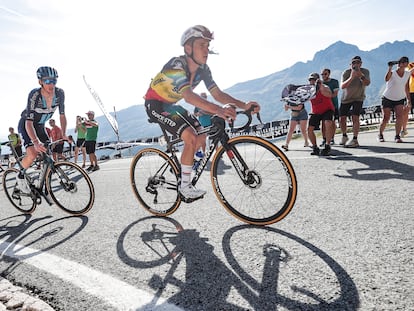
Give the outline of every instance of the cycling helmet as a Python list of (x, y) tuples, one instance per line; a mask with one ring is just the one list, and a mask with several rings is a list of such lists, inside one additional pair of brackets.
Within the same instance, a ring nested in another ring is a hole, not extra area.
[(41, 66), (43, 67), (39, 67), (37, 71), (37, 75), (38, 79), (49, 78), (58, 78), (58, 74), (57, 70), (51, 67), (45, 66)]
[(211, 31), (206, 27), (201, 25), (197, 25), (187, 29), (183, 34), (181, 38), (181, 45), (184, 46), (187, 41), (194, 38), (202, 38), (206, 39), (210, 41), (214, 39), (214, 37), (213, 32), (209, 32)]

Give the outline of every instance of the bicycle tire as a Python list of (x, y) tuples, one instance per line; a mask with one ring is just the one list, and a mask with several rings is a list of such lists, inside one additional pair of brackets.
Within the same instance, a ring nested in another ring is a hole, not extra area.
[(63, 161), (54, 164), (54, 168), (49, 168), (46, 177), (46, 188), (52, 199), (59, 208), (68, 213), (76, 216), (85, 214), (92, 208), (95, 198), (95, 193), (93, 184), (88, 174), (76, 164), (71, 162)]
[[(226, 152), (223, 146), (218, 149), (212, 162), (211, 173), (211, 180), (216, 197), (229, 213), (245, 223), (256, 225), (268, 225), (279, 221), (286, 217), (293, 207), (297, 196), (297, 179), (292, 165), (283, 152), (270, 142), (262, 138), (253, 136), (240, 136), (231, 139), (227, 142), (232, 152)], [(250, 182), (245, 183), (239, 175), (231, 162), (230, 157), (236, 161), (238, 168), (243, 167), (236, 153), (238, 153), (249, 169)]]
[(133, 158), (130, 169), (130, 179), (132, 188), (135, 195), (142, 206), (144, 208), (151, 213), (158, 216), (167, 216), (175, 212), (181, 203), (181, 198), (178, 193), (179, 175), (179, 170), (176, 164), (169, 157), (165, 152), (155, 148), (146, 148), (139, 151)]
[(19, 174), (19, 170), (15, 168), (9, 168), (4, 171), (2, 180), (4, 192), (9, 200), (16, 209), (25, 214), (31, 214), (36, 209), (37, 205), (37, 201), (33, 199), (30, 195), (21, 194), (16, 187), (17, 183), (16, 179), (18, 174)]

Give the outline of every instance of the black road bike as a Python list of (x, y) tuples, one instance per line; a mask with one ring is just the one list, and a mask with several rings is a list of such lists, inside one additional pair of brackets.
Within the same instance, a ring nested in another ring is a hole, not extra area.
[[(230, 138), (225, 129), (225, 121), (216, 116), (212, 118), (212, 125), (200, 130), (199, 134), (207, 133), (211, 143), (194, 174), (191, 182), (195, 186), (212, 156), (210, 171), (212, 188), (218, 200), (231, 215), (246, 223), (257, 225), (268, 225), (279, 221), (286, 217), (293, 207), (297, 196), (297, 181), (294, 168), (284, 153), (268, 140), (260, 137), (249, 135), (241, 135)], [(166, 151), (155, 148), (145, 148), (139, 151), (133, 159), (130, 168), (130, 179), (133, 191), (141, 205), (152, 214), (160, 216), (166, 216), (175, 212), (182, 202), (190, 203), (194, 200), (184, 198), (178, 191), (181, 177), (179, 157), (179, 145), (183, 141), (178, 137), (171, 136), (166, 130), (161, 127), (166, 143)], [(251, 111), (242, 111), (247, 118), (247, 123), (238, 130), (244, 130), (249, 127), (252, 120)]]
[(41, 158), (41, 165), (33, 165), (25, 171), (25, 178), (30, 188), (30, 193), (24, 193), (19, 190), (17, 186), (17, 176), (22, 168), (21, 160), (17, 155), (13, 146), (9, 143), (10, 148), (17, 161), (15, 167), (8, 168), (4, 171), (2, 181), (5, 194), (14, 207), (18, 209), (21, 213), (29, 214), (33, 213), (37, 206), (41, 204), (43, 199), (50, 205), (54, 203), (60, 208), (66, 212), (73, 215), (82, 215), (88, 212), (92, 208), (95, 198), (95, 193), (93, 184), (88, 174), (76, 164), (71, 162), (65, 161), (55, 162), (50, 155), (50, 145), (48, 148), (48, 152), (40, 154)]

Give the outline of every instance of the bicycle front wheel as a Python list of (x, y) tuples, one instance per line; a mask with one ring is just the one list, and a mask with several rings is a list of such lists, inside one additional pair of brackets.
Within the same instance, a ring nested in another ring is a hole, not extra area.
[(156, 148), (145, 148), (138, 152), (133, 159), (130, 169), (130, 179), (132, 188), (138, 200), (144, 208), (154, 215), (165, 216), (172, 214), (180, 206), (181, 199), (178, 193), (179, 170), (173, 160), (171, 160), (167, 154)]
[(286, 217), (293, 207), (297, 196), (297, 181), (293, 166), (281, 150), (265, 139), (253, 136), (240, 136), (228, 140), (229, 151), (222, 146), (218, 149), (213, 161), (211, 169), (211, 180), (215, 194), (220, 202), (232, 215), (246, 223), (257, 225), (268, 225), (279, 221)]
[(31, 214), (36, 208), (37, 204), (37, 200), (32, 198), (32, 194), (25, 194), (20, 192), (17, 188), (17, 182), (16, 178), (19, 173), (19, 170), (15, 168), (9, 168), (4, 171), (2, 180), (3, 184), (3, 188), (6, 195), (9, 200), (16, 209), (23, 213), (27, 214)]
[(62, 161), (54, 164), (54, 168), (50, 168), (46, 176), (46, 188), (51, 197), (58, 207), (59, 207), (66, 212), (73, 215), (82, 215), (88, 212), (92, 208), (95, 198), (94, 187), (90, 178), (86, 172), (77, 165), (70, 162)]

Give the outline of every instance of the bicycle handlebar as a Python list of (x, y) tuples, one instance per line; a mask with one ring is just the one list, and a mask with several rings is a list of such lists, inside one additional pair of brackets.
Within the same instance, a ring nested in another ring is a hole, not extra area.
[[(256, 107), (257, 106), (253, 105), (248, 109), (246, 110), (237, 111), (236, 113), (237, 115), (241, 114), (245, 114), (243, 115), (247, 116), (247, 120), (245, 124), (239, 127), (235, 130), (234, 127), (234, 121), (230, 123), (229, 124), (232, 131), (233, 132), (240, 132), (244, 131), (249, 128), (251, 124), (253, 119), (252, 117), (252, 113)], [(261, 119), (261, 118), (259, 111), (256, 115), (257, 119), (260, 123), (257, 127), (260, 129), (261, 129), (265, 126), (264, 125)]]

